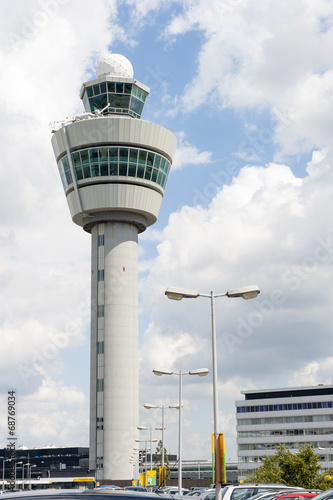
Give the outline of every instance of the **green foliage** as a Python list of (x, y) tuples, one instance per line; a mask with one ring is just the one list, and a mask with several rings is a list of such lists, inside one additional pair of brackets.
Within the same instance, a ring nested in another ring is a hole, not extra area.
[(262, 466), (257, 469), (254, 473), (246, 478), (245, 482), (268, 482), (279, 483), (311, 489), (327, 489), (333, 487), (333, 479), (327, 474), (333, 474), (333, 470), (323, 472), (323, 470), (319, 463), (319, 456), (309, 444), (300, 447), (298, 452), (294, 453), (286, 449), (284, 445), (280, 444), (274, 456), (264, 456)]

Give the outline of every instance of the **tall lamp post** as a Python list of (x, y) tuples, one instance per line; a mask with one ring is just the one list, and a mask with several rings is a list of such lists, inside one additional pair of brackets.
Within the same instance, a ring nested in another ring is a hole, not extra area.
[[(186, 372), (181, 371), (177, 372), (166, 370), (154, 369), (153, 373), (158, 376), (167, 375), (175, 375), (179, 376), (179, 400), (178, 404), (179, 408), (179, 427), (178, 450), (178, 494), (181, 495), (182, 485), (182, 377), (185, 375), (193, 375), (204, 376), (208, 374), (209, 370), (205, 368), (200, 368), (202, 369), (197, 369)], [(171, 407), (176, 407), (175, 405)]]
[(146, 403), (143, 407), (149, 410), (151, 409), (160, 408), (162, 411), (162, 427), (160, 428), (154, 428), (157, 430), (161, 430), (162, 432), (162, 443), (161, 460), (162, 478), (162, 482), (160, 481), (159, 487), (164, 486), (165, 486), (164, 464), (164, 428), (165, 430), (164, 423), (164, 411), (166, 407), (167, 406), (161, 405), (156, 405), (148, 403)]
[[(143, 430), (149, 430), (150, 432), (150, 451), (151, 449), (150, 456), (150, 470), (152, 470), (152, 444), (153, 442), (157, 442), (157, 439), (152, 439), (152, 434), (153, 428), (150, 428), (142, 426), (138, 426), (137, 429), (142, 431)], [(139, 442), (143, 440), (141, 440), (137, 439), (134, 441)]]
[(23, 462), (21, 461), (19, 462), (15, 462), (14, 467), (14, 479), (15, 489), (16, 487), (17, 471), (17, 465), (23, 464)]
[[(144, 471), (145, 477), (145, 482), (144, 486), (147, 486), (147, 452), (152, 450), (150, 449), (152, 448), (147, 448), (147, 440), (141, 440), (137, 439), (134, 441), (139, 442), (144, 442), (145, 444), (144, 454), (145, 458), (145, 464), (143, 468), (143, 456), (141, 453), (142, 467), (142, 474)], [(133, 448), (134, 450), (139, 451), (139, 448)], [(140, 458), (140, 455), (139, 456)]]
[(220, 297), (236, 298), (251, 299), (256, 297), (260, 292), (258, 285), (252, 285), (227, 291), (224, 293), (215, 294), (212, 290), (210, 294), (203, 294), (196, 291), (183, 289), (179, 288), (169, 287), (165, 292), (168, 298), (174, 300), (180, 300), (184, 298), (192, 298), (203, 297), (210, 298), (211, 302), (211, 316), (212, 338), (212, 356), (213, 378), (213, 397), (214, 419), (214, 430), (215, 458), (215, 470), (219, 473), (215, 475), (216, 489), (216, 500), (221, 500), (221, 490), (222, 478), (220, 473), (222, 458), (220, 452), (220, 448), (218, 445), (219, 433), (218, 410), (218, 385), (217, 366), (216, 343), (215, 303), (215, 298)]
[(33, 467), (37, 467), (37, 465), (36, 464), (32, 464), (31, 463), (27, 464), (28, 466), (28, 476), (29, 488), (31, 491), (31, 470)]

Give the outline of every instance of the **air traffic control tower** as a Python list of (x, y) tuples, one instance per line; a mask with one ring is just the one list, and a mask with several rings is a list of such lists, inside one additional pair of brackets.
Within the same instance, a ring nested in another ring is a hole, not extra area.
[(96, 72), (97, 79), (83, 84), (80, 94), (86, 111), (81, 115), (52, 124), (52, 144), (72, 219), (77, 224), (92, 235), (91, 328), (90, 449), (90, 469), (95, 470), (97, 479), (132, 479), (133, 467), (129, 462), (137, 436), (139, 420), (138, 317), (138, 234), (156, 222), (176, 147), (176, 136), (167, 129), (154, 123), (140, 119), (150, 89), (134, 79), (132, 65), (123, 55), (109, 54), (98, 64)]

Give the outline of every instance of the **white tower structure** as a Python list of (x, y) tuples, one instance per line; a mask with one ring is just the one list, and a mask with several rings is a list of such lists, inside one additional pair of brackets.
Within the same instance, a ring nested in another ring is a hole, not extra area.
[(85, 113), (52, 125), (52, 143), (68, 204), (73, 221), (92, 235), (91, 328), (90, 449), (90, 469), (95, 470), (97, 479), (111, 479), (116, 480), (132, 478), (132, 466), (129, 461), (133, 448), (139, 422), (138, 345), (138, 234), (156, 222), (176, 147), (176, 136), (165, 128), (140, 118), (150, 89), (134, 79), (132, 65), (123, 55), (109, 54), (98, 65), (96, 71), (97, 79), (83, 84), (80, 95), (85, 107)]

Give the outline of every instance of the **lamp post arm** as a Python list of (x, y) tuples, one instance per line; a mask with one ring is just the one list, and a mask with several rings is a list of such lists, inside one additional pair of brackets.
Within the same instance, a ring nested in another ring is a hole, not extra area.
[(215, 298), (222, 297), (227, 295), (227, 292), (223, 293), (215, 294), (212, 292), (209, 294), (198, 293), (198, 296), (202, 297), (211, 298), (213, 293), (213, 297)]

